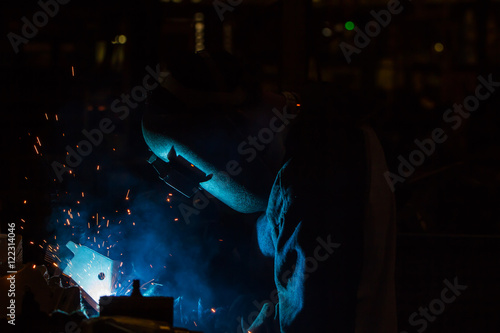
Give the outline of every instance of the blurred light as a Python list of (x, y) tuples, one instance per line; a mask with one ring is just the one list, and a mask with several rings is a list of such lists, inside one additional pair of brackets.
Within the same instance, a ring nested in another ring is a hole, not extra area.
[(98, 41), (97, 43), (96, 41), (95, 54), (95, 59), (97, 64), (99, 64), (103, 63), (104, 60), (106, 55), (106, 42), (104, 41)]
[(195, 24), (194, 23), (195, 32), (195, 52), (197, 52), (205, 49), (204, 40), (204, 27), (205, 29), (204, 21), (204, 17), (203, 13), (199, 12), (198, 12), (194, 14), (194, 18)]
[(199, 3), (203, 0), (191, 0), (192, 3)]
[(323, 28), (322, 32), (323, 36), (327, 37), (331, 37), (332, 35), (332, 30), (330, 28), (326, 27), (324, 28)]
[(201, 22), (197, 22), (195, 25), (195, 30), (198, 31), (203, 31), (204, 29), (204, 24)]
[(124, 35), (119, 35), (118, 38), (118, 43), (121, 44), (125, 44), (127, 40), (127, 37)]
[(334, 31), (337, 32), (342, 32), (344, 29), (344, 25), (343, 25), (340, 23), (336, 24), (334, 27)]
[(440, 51), (441, 53), (444, 49), (444, 45), (443, 44), (438, 42), (439, 43), (435, 43), (434, 46), (434, 50), (439, 53)]
[(110, 42), (113, 44), (125, 44), (127, 41), (127, 37), (124, 35), (116, 35), (113, 41)]
[(345, 24), (345, 26), (346, 30), (350, 30), (349, 31), (354, 29), (355, 26), (353, 22), (351, 21), (347, 21)]
[(204, 50), (204, 44), (200, 42), (201, 43), (196, 43), (195, 46), (195, 50), (196, 52)]

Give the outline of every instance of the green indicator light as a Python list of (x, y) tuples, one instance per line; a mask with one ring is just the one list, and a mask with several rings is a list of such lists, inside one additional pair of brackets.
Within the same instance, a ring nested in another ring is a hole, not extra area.
[(350, 31), (351, 30), (353, 30), (355, 25), (354, 24), (352, 21), (347, 21), (345, 24), (345, 28)]

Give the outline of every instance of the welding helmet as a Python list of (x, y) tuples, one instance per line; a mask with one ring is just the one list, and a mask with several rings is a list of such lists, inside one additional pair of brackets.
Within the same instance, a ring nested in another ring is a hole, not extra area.
[[(161, 86), (152, 92), (142, 124), (144, 138), (154, 155), (149, 160), (166, 183), (184, 195), (191, 196), (199, 189), (204, 189), (236, 211), (249, 213), (266, 210), (268, 196), (276, 174), (280, 167), (284, 156), (284, 148), (281, 132), (284, 132), (284, 124), (280, 124), (275, 114), (278, 109), (285, 107), (287, 100), (284, 96), (277, 98), (261, 93), (259, 85), (255, 83), (233, 57), (226, 53), (211, 55), (205, 51), (179, 57), (169, 65), (169, 70), (161, 73), (160, 78)], [(257, 142), (259, 131), (266, 131), (265, 142)], [(269, 137), (269, 126), (282, 130), (272, 133), (275, 137)]]

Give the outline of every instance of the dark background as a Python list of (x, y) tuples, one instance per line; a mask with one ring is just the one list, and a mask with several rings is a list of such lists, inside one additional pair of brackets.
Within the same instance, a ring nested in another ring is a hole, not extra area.
[[(343, 26), (349, 20), (362, 27), (371, 19), (370, 10), (386, 9), (386, 1), (290, 1), (244, 0), (220, 20), (211, 1), (72, 1), (65, 5), (16, 55), (6, 36), (9, 31), (20, 34), (23, 15), (32, 21), (32, 15), (41, 9), (35, 1), (3, 2), (0, 12), (3, 35), (0, 45), (2, 136), (0, 206), (1, 232), (13, 220), (23, 238), (25, 262), (43, 263), (48, 243), (62, 245), (71, 238), (114, 258), (133, 247), (92, 242), (95, 230), (87, 226), (99, 213), (120, 229), (118, 221), (137, 223), (141, 233), (162, 229), (161, 224), (169, 225), (165, 241), (184, 239), (176, 247), (182, 253), (189, 253), (215, 295), (209, 299), (219, 307), (231, 303), (234, 296), (247, 293), (263, 300), (272, 288), (272, 264), (257, 252), (253, 222), (257, 216), (243, 216), (230, 211), (214, 201), (187, 225), (179, 214), (178, 205), (186, 200), (166, 188), (145, 160), (150, 156), (140, 128), (143, 105), (136, 107), (124, 121), (109, 111), (112, 101), (142, 82), (146, 65), (153, 66), (175, 51), (194, 51), (199, 48), (224, 49), (251, 64), (265, 87), (278, 92), (320, 82), (337, 87), (328, 93), (348, 110), (367, 118), (381, 138), (391, 172), (397, 170), (399, 154), (406, 157), (416, 148), (413, 140), (427, 137), (435, 127), (444, 127), (442, 113), (474, 92), (479, 74), (500, 81), (500, 3), (496, 1), (401, 1), (403, 9), (348, 65), (338, 45), (344, 41), (352, 45), (354, 34)], [(494, 93), (455, 131), (448, 129), (449, 139), (396, 190), (398, 217), (397, 286), (399, 329), (415, 332), (408, 321), (409, 315), (439, 296), (446, 278), (469, 286), (425, 331), (429, 332), (499, 332), (500, 262), (500, 139), (499, 92)], [(58, 182), (50, 163), (57, 161), (64, 163), (67, 145), (75, 147), (83, 138), (81, 130), (96, 128), (101, 118), (110, 117), (117, 128), (62, 182)], [(68, 209), (83, 214), (70, 225), (64, 225)], [(142, 265), (155, 256), (154, 249), (149, 247)], [(128, 226), (125, 239), (138, 234)], [(119, 35), (127, 36), (125, 44), (119, 44)], [(222, 292), (229, 282), (233, 293)], [(444, 49), (439, 53), (435, 43), (442, 43)], [(144, 279), (156, 275), (143, 273)]]

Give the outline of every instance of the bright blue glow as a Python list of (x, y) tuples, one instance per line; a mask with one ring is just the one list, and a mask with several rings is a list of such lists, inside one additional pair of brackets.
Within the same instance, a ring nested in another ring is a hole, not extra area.
[[(114, 287), (114, 280), (118, 272), (117, 268), (119, 264), (107, 257), (85, 246), (78, 245), (71, 241), (65, 245), (75, 255), (62, 273), (69, 276), (93, 299), (97, 305), (101, 296), (113, 295)], [(103, 278), (99, 278), (100, 273), (104, 273)]]

